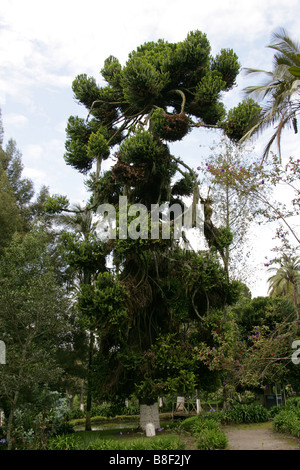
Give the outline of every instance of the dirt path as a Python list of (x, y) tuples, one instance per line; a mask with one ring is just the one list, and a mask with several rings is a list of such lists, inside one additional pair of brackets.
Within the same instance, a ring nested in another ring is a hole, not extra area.
[(265, 423), (246, 425), (226, 426), (223, 430), (227, 436), (228, 440), (228, 450), (300, 450), (299, 443), (299, 439), (274, 432), (272, 429), (272, 422)]

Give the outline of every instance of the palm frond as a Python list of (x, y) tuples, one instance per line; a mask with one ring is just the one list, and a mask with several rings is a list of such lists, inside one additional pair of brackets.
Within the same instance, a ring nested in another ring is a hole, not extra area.
[[(272, 126), (276, 126), (275, 130), (265, 148), (263, 155), (263, 161), (267, 157), (273, 143), (276, 139), (280, 156), (281, 135), (284, 127), (291, 124), (295, 124), (296, 115), (300, 112), (300, 103), (294, 99), (296, 93), (298, 93), (300, 88), (300, 80), (289, 72), (290, 65), (300, 65), (300, 44), (292, 40), (284, 28), (281, 28), (274, 32), (271, 43), (268, 47), (272, 48), (276, 52), (274, 56), (274, 68), (270, 73), (264, 70), (251, 68), (243, 69), (247, 75), (259, 74), (262, 78), (262, 84), (249, 86), (243, 90), (248, 95), (253, 95), (257, 100), (261, 102), (262, 113), (260, 121), (247, 132), (239, 142), (243, 142), (254, 135), (267, 129)], [(294, 125), (295, 132), (298, 128)]]
[(287, 65), (292, 65), (299, 64), (298, 60), (297, 55), (300, 51), (300, 43), (294, 41), (289, 35), (287, 31), (283, 28), (280, 28), (272, 34), (272, 42), (268, 47), (277, 51), (277, 54), (274, 55), (274, 66), (285, 63)]

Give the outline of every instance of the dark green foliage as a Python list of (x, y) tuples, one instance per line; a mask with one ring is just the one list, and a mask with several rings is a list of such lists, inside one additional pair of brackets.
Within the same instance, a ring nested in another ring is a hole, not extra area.
[(160, 99), (163, 88), (168, 84), (168, 73), (163, 74), (156, 69), (154, 65), (148, 62), (146, 58), (133, 57), (124, 68), (122, 72), (122, 86), (125, 100), (127, 100), (132, 109), (149, 111), (152, 105), (158, 102)]
[(109, 131), (94, 120), (92, 120), (87, 124), (82, 118), (70, 116), (66, 130), (68, 137), (66, 143), (66, 148), (65, 159), (66, 163), (72, 166), (82, 173), (85, 173), (91, 169), (93, 163), (97, 158), (104, 159), (108, 158), (109, 154), (109, 149), (108, 140), (110, 137)]
[(14, 232), (24, 233), (28, 231), (33, 218), (32, 203), (32, 199), (34, 195), (33, 184), (29, 179), (22, 176), (23, 168), (21, 154), (17, 148), (15, 141), (10, 139), (5, 148), (2, 148), (2, 136), (3, 130), (0, 118), (0, 255), (4, 247), (8, 245), (12, 238)]
[(113, 168), (112, 173), (115, 181), (123, 186), (131, 187), (132, 194), (127, 194), (131, 202), (139, 202), (145, 204), (149, 209), (151, 204), (161, 200), (168, 200), (170, 180), (174, 173), (174, 165), (171, 164), (168, 149), (162, 142), (156, 139), (150, 131), (144, 131), (138, 130), (125, 141), (121, 144), (119, 152), (119, 161)]
[(1, 226), (0, 235), (0, 254), (2, 254), (3, 250), (8, 244), (12, 238), (15, 232), (21, 232), (23, 228), (23, 225), (18, 205), (11, 185), (8, 179), (7, 174), (3, 172), (2, 175), (0, 172), (0, 228)]
[[(210, 44), (205, 34), (199, 31), (189, 33), (184, 41), (173, 44), (160, 40), (143, 44), (130, 54), (127, 63), (122, 67), (117, 58), (111, 55), (107, 58), (101, 71), (102, 77), (107, 81), (107, 86), (100, 87), (94, 78), (83, 74), (78, 75), (72, 85), (76, 99), (88, 109), (89, 113), (98, 123), (109, 131), (109, 136), (101, 131), (110, 148), (126, 136), (121, 134), (124, 129), (130, 132), (134, 126), (144, 118), (148, 119), (153, 112), (153, 130), (159, 137), (168, 141), (181, 140), (187, 133), (190, 126), (189, 115), (193, 115), (207, 124), (215, 124), (224, 119), (226, 113), (222, 103), (220, 93), (229, 89), (234, 85), (239, 69), (237, 57), (232, 50), (223, 50), (214, 59), (210, 54)], [(86, 151), (91, 133), (99, 131), (93, 124), (71, 117), (67, 129), (66, 153), (65, 158), (67, 163), (83, 173), (90, 171), (96, 154)], [(154, 124), (157, 108), (161, 108), (164, 112), (165, 121)], [(167, 113), (168, 107), (173, 107), (174, 113)], [(114, 127), (118, 123), (123, 123), (118, 127)]]
[(81, 74), (76, 77), (72, 84), (72, 87), (74, 94), (78, 101), (82, 103), (89, 109), (92, 105), (95, 100), (99, 99), (99, 87), (96, 83), (96, 81), (93, 77), (89, 77), (85, 74)]
[(148, 163), (152, 163), (154, 161), (158, 163), (166, 157), (166, 147), (160, 142), (154, 138), (152, 134), (148, 131), (137, 131), (137, 132), (120, 145), (120, 156), (123, 162), (131, 164)]
[(212, 109), (216, 110), (221, 103), (218, 103), (220, 93), (224, 88), (226, 84), (220, 72), (214, 70), (209, 72), (197, 83), (195, 94), (195, 98), (193, 104), (193, 109), (198, 108), (200, 112), (199, 117), (203, 117), (204, 121), (209, 124), (215, 124), (219, 120), (225, 117), (225, 107), (219, 107), (220, 111), (220, 115), (215, 118), (214, 120), (210, 119), (210, 120), (215, 122), (207, 122), (207, 118), (209, 115), (212, 116)]
[(186, 173), (184, 177), (183, 177), (177, 181), (176, 181), (172, 187), (172, 195), (181, 196), (191, 196), (193, 192), (194, 186), (194, 182), (190, 174), (191, 173)]
[(188, 34), (185, 40), (177, 44), (173, 54), (168, 56), (164, 69), (169, 71), (174, 88), (182, 87), (183, 89), (193, 90), (209, 68), (210, 64), (210, 53), (211, 47), (206, 35), (200, 31), (193, 31)]
[(105, 249), (102, 243), (97, 238), (95, 235), (91, 234), (88, 239), (82, 239), (82, 235), (77, 233), (73, 234), (65, 232), (61, 235), (59, 244), (58, 246), (61, 253), (66, 261), (69, 265), (82, 273), (87, 273), (94, 274), (105, 270)]
[(120, 80), (122, 67), (118, 60), (118, 59), (113, 56), (109, 56), (105, 61), (104, 63), (104, 67), (101, 69), (101, 73), (104, 79), (113, 87), (117, 89), (121, 87), (121, 85)]
[(235, 79), (240, 69), (240, 65), (238, 62), (238, 58), (232, 49), (222, 49), (218, 55), (212, 60), (212, 64), (211, 68), (221, 73), (221, 75), (226, 84), (226, 88), (223, 88), (223, 90), (232, 88), (235, 82)]
[(174, 450), (182, 450), (185, 448), (184, 444), (180, 442), (178, 436), (164, 437), (157, 436), (152, 439), (144, 438), (134, 440), (106, 439), (108, 438), (91, 439), (89, 443), (85, 444), (80, 438), (80, 436), (68, 435), (64, 435), (51, 439), (48, 446), (48, 450), (70, 450), (105, 451), (111, 450), (120, 451), (140, 451), (147, 450), (151, 451), (156, 450), (165, 450), (169, 451)]
[(244, 135), (249, 130), (258, 122), (261, 117), (261, 108), (253, 99), (249, 98), (241, 103), (233, 109), (229, 110), (228, 115), (226, 121), (223, 126), (228, 137), (234, 141), (239, 141)]
[(197, 416), (185, 419), (182, 423), (181, 426), (184, 430), (188, 430), (193, 436), (197, 438), (197, 450), (218, 450), (225, 449), (227, 445), (228, 440), (225, 434), (221, 428), (221, 418), (220, 413), (210, 412), (207, 414), (201, 414)]
[(86, 183), (87, 186), (91, 192), (96, 195), (97, 200), (99, 204), (107, 203), (115, 205), (119, 202), (119, 196), (122, 195), (122, 185), (117, 182), (115, 176), (113, 179), (112, 169), (106, 172), (96, 180), (92, 175)]
[(45, 210), (47, 213), (54, 214), (62, 211), (68, 207), (69, 203), (68, 199), (64, 196), (56, 195), (52, 196), (46, 195), (45, 201), (44, 202), (44, 206)]
[(126, 306), (126, 297), (127, 295), (124, 286), (117, 281), (113, 275), (107, 272), (99, 273), (93, 285), (89, 284), (82, 284), (78, 298), (78, 307), (82, 315), (87, 321), (90, 328), (96, 329), (99, 324), (104, 330), (108, 328), (117, 326), (120, 332), (123, 321), (127, 319), (128, 313)]
[(285, 318), (289, 318), (289, 321), (296, 317), (296, 311), (293, 305), (289, 300), (280, 298), (260, 297), (252, 299), (245, 299), (237, 306), (232, 308), (235, 316), (236, 316), (242, 338), (246, 339), (251, 332), (254, 326), (260, 326), (264, 325), (268, 326), (271, 330), (276, 328), (276, 324), (283, 321)]

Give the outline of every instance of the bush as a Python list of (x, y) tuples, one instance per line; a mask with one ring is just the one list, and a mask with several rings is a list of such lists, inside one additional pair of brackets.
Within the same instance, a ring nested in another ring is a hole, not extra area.
[(49, 440), (47, 447), (48, 450), (78, 450), (79, 448), (79, 442), (77, 436), (74, 434), (67, 434), (65, 435), (59, 435), (50, 439)]
[(199, 415), (187, 418), (181, 423), (181, 428), (185, 430), (191, 431), (196, 429), (196, 428), (200, 429), (203, 426), (209, 427), (210, 426), (214, 426), (214, 422), (215, 423), (221, 424), (223, 419), (223, 412), (210, 412), (207, 414), (199, 414)]
[(275, 431), (284, 433), (288, 433), (296, 437), (300, 437), (300, 397), (295, 397), (288, 399), (285, 407), (281, 407), (283, 408), (275, 414), (273, 423), (273, 427)]
[(291, 408), (300, 410), (300, 397), (292, 397), (287, 399), (285, 408)]
[(277, 413), (281, 412), (283, 408), (282, 405), (274, 405), (276, 406), (272, 406), (269, 410), (269, 415), (271, 418), (275, 418), (273, 417), (276, 416)]
[(229, 409), (224, 412), (224, 422), (233, 422), (237, 424), (246, 423), (253, 423), (264, 422), (268, 421), (270, 415), (269, 414), (268, 410), (259, 404), (252, 404), (248, 405), (244, 404), (236, 404)]
[(71, 420), (80, 419), (84, 418), (84, 412), (78, 408), (71, 408), (69, 412), (69, 419)]
[(219, 429), (211, 429), (207, 428), (202, 430), (199, 437), (197, 441), (197, 446), (198, 450), (210, 450), (225, 449), (227, 445), (228, 441), (227, 436)]
[(200, 415), (193, 417), (188, 418), (182, 422), (182, 429), (189, 431), (197, 438), (197, 448), (200, 450), (210, 450), (225, 449), (228, 441), (226, 436), (221, 429), (222, 413), (212, 412), (206, 415)]
[(275, 431), (285, 433), (289, 433), (296, 437), (300, 437), (300, 415), (292, 410), (283, 410), (277, 414), (274, 419), (273, 423), (273, 427)]

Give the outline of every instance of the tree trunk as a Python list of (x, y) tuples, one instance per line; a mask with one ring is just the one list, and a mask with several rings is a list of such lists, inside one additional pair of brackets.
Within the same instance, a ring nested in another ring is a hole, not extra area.
[(91, 431), (91, 409), (92, 403), (91, 386), (90, 382), (91, 378), (91, 371), (93, 359), (94, 336), (92, 332), (91, 331), (90, 335), (89, 356), (88, 369), (87, 388), (86, 409), (86, 414), (85, 431)]
[(158, 403), (156, 402), (155, 404), (149, 405), (141, 404), (140, 407), (140, 428), (144, 431), (146, 431), (146, 426), (150, 424), (153, 424), (155, 430), (156, 429), (160, 428), (160, 423), (159, 412)]
[(12, 440), (13, 421), (17, 403), (18, 401), (19, 391), (16, 391), (14, 397), (13, 401), (11, 404), (10, 412), (9, 414), (7, 426), (7, 433), (6, 438), (7, 440), (8, 450), (12, 450), (13, 445)]

